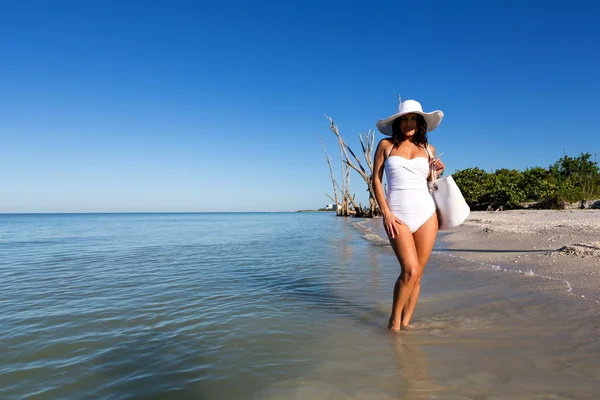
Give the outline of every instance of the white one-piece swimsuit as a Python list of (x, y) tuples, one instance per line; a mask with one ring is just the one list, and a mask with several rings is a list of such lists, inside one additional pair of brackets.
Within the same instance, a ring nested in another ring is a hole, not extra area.
[[(386, 176), (388, 187), (386, 199), (388, 206), (395, 216), (410, 229), (411, 233), (417, 231), (433, 214), (436, 210), (436, 206), (433, 198), (428, 189), (427, 180), (429, 173), (429, 160), (425, 157), (417, 157), (410, 160), (400, 156), (389, 156), (393, 147), (389, 151), (384, 164), (384, 169)], [(428, 149), (426, 149), (427, 153), (431, 157)]]

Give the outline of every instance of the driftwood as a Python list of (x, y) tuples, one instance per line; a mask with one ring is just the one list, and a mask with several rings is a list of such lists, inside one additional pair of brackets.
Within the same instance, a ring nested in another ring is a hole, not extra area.
[[(330, 176), (332, 183), (334, 193), (333, 197), (326, 193), (326, 196), (332, 200), (336, 206), (336, 214), (339, 216), (345, 216), (354, 215), (358, 213), (362, 213), (362, 206), (357, 206), (354, 200), (354, 196), (350, 194), (350, 170), (347, 165), (342, 164), (342, 174), (343, 178), (342, 182), (342, 186), (340, 186), (335, 178), (332, 165), (331, 158), (328, 154), (324, 143), (321, 136), (321, 142), (330, 171)], [(351, 203), (353, 208), (349, 208)], [(338, 190), (340, 194), (338, 197)]]
[[(350, 215), (350, 209), (348, 197), (349, 187), (350, 181), (349, 170), (345, 164), (341, 164), (342, 182), (342, 187), (338, 189), (340, 189), (342, 200), (341, 208), (338, 214), (342, 216), (346, 216)], [(340, 151), (340, 157), (342, 156), (341, 149)]]
[[(356, 216), (367, 217), (373, 217), (381, 214), (375, 198), (372, 178), (373, 174), (373, 152), (375, 137), (374, 131), (369, 130), (369, 132), (359, 135), (360, 140), (366, 165), (366, 169), (359, 157), (355, 154), (347, 143), (343, 139), (336, 124), (331, 117), (326, 116), (330, 122), (330, 129), (336, 135), (340, 149), (340, 157), (342, 164), (342, 174), (344, 180), (341, 188), (334, 182), (334, 190), (336, 185), (340, 191), (342, 200), (342, 213), (338, 212), (338, 215), (349, 215), (351, 210), (349, 210), (349, 203), (351, 203)], [(350, 168), (354, 169), (363, 179), (367, 185), (367, 190), (369, 193), (369, 206), (368, 210), (363, 208), (361, 203), (357, 205), (354, 200), (354, 195), (350, 195), (349, 187), (350, 177)], [(330, 163), (330, 157), (327, 162)]]
[(338, 186), (334, 176), (334, 174), (331, 162), (331, 158), (327, 153), (327, 151), (324, 143), (322, 137), (320, 137), (325, 156), (327, 162), (330, 170), (330, 177), (332, 181), (333, 188), (334, 198), (327, 194), (325, 195), (328, 197), (333, 201), (336, 206), (336, 214), (340, 215), (339, 214), (340, 204), (338, 200), (337, 190), (336, 186)]

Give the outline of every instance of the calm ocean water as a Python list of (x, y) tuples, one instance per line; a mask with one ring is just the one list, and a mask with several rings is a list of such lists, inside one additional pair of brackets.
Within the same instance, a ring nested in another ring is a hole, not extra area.
[(373, 237), (370, 226), (326, 213), (202, 213), (194, 214), (124, 214), (0, 215), (0, 345), (4, 352), (0, 364), (0, 398), (65, 399), (167, 398), (172, 399), (326, 399), (549, 398), (594, 398), (600, 387), (600, 321), (596, 307), (569, 298), (562, 283), (524, 275), (502, 273), (438, 252), (433, 255), (423, 280), (422, 298), (415, 313), (416, 331), (403, 335), (388, 333), (385, 328), (391, 304), (391, 290), (399, 269), (390, 248)]

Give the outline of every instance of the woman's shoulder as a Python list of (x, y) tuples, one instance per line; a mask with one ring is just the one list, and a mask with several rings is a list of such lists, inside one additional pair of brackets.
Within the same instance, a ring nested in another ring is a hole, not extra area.
[(384, 138), (380, 140), (378, 144), (378, 148), (386, 148), (392, 145), (393, 143), (391, 138)]
[(436, 151), (434, 146), (429, 143), (428, 142), (427, 147), (433, 156), (434, 154), (435, 156), (435, 151)]

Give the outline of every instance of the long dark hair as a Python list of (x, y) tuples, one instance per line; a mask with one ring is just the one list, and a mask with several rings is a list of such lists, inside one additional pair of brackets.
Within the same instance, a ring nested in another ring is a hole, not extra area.
[[(420, 147), (426, 148), (428, 144), (427, 133), (427, 124), (423, 117), (419, 114), (417, 114), (417, 128), (415, 134), (409, 140)], [(398, 146), (405, 138), (401, 131), (400, 126), (400, 121), (402, 117), (394, 119), (392, 127), (392, 141), (393, 147)]]

